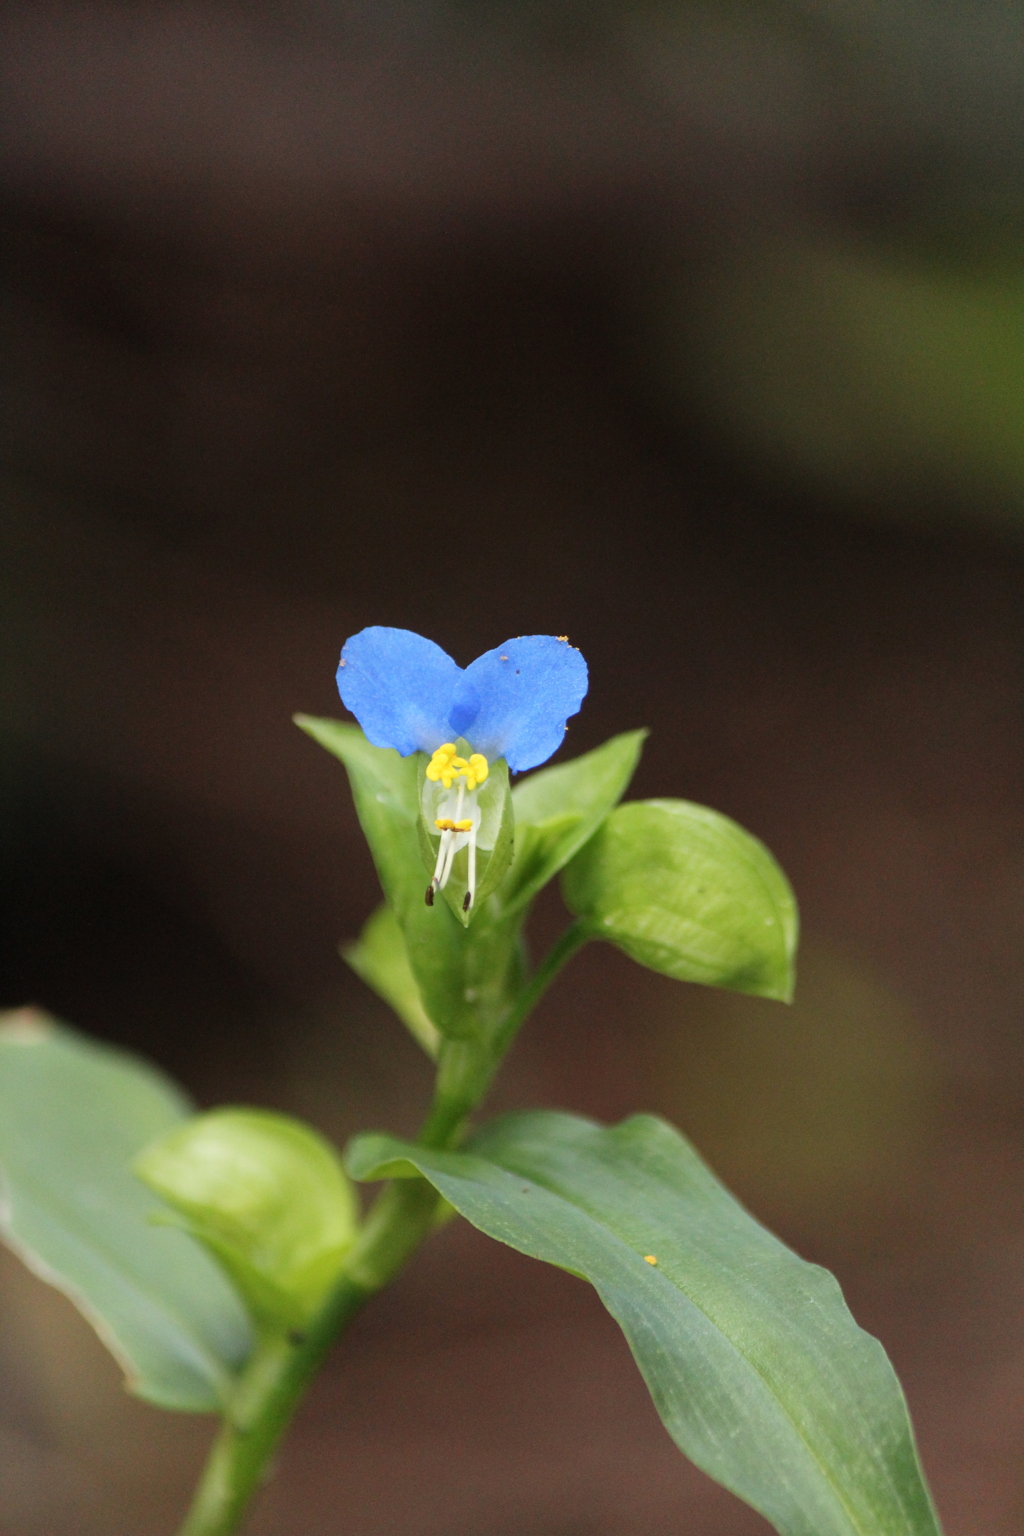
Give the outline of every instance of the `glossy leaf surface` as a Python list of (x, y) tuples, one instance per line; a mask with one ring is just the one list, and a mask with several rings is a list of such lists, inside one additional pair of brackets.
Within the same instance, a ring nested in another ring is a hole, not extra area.
[(572, 1115), (538, 1112), (506, 1116), (485, 1128), (465, 1152), (434, 1153), (384, 1136), (358, 1137), (347, 1157), (353, 1177), (378, 1178), (422, 1173), (473, 1225), (512, 1247), (589, 1279), (622, 1328), (670, 1435), (695, 1463), (766, 1516), (783, 1536), (937, 1536), (938, 1525), (922, 1478), (902, 1392), (880, 1344), (856, 1326), (831, 1275), (792, 1253), (742, 1209), (675, 1130), (654, 1116), (638, 1115), (609, 1130)]
[(137, 1058), (86, 1039), (29, 1010), (0, 1016), (0, 1157), (3, 1193), (0, 1221), (3, 1238), (36, 1274), (67, 1294), (119, 1360), (133, 1393), (163, 1407), (207, 1411), (220, 1406), (252, 1346), (251, 1328), (240, 1301), (211, 1258), (186, 1233), (151, 1223), (158, 1200), (130, 1171), (131, 1161), (148, 1142), (181, 1123), (192, 1111), (187, 1099), (167, 1078)]
[(358, 1210), (354, 1193), (333, 1148), (311, 1128), (290, 1117), (261, 1110), (225, 1108), (194, 1117), (149, 1145), (134, 1162), (135, 1172), (183, 1218), (189, 1230), (223, 1266), (261, 1326), (283, 1330), (304, 1324), (317, 1309), (336, 1279), (343, 1259), (355, 1239)]
[(590, 838), (622, 796), (633, 776), (647, 732), (639, 730), (620, 734), (594, 750), (568, 762), (537, 771), (513, 788), (512, 799), (515, 817), (515, 859), (501, 889), (501, 901), (508, 910), (522, 910)]
[(404, 937), (391, 909), (385, 904), (377, 909), (367, 921), (357, 941), (342, 948), (342, 956), (360, 978), (391, 1006), (430, 1057), (436, 1060), (442, 1037), (424, 1009), (418, 985), (411, 969)]
[(672, 977), (786, 1001), (792, 997), (797, 929), (796, 903), (785, 876), (765, 846), (730, 819), (702, 806), (679, 800), (652, 800), (619, 806), (565, 869), (562, 888), (569, 909), (587, 921), (594, 937), (610, 940), (641, 964)]

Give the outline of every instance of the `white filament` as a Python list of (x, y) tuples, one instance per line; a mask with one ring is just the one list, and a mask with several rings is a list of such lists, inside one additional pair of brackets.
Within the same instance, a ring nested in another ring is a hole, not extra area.
[(472, 827), (466, 831), (442, 830), (431, 886), (433, 890), (444, 889), (451, 875), (455, 856), (463, 846), (468, 846), (468, 910), (475, 900), (477, 834), (480, 821), (476, 791), (468, 792), (462, 779), (456, 793), (449, 792), (445, 800), (438, 805), (438, 819), (458, 821), (466, 818), (466, 812), (472, 821)]

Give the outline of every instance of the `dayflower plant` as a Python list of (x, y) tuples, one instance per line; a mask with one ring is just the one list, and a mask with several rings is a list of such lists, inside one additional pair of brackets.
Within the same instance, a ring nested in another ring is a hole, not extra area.
[[(416, 1142), (371, 1132), (352, 1139), (343, 1158), (312, 1128), (283, 1115), (231, 1107), (197, 1115), (178, 1088), (139, 1059), (91, 1042), (29, 1009), (0, 1023), (0, 1228), (9, 1244), (80, 1307), (124, 1366), (131, 1391), (168, 1409), (219, 1412), (222, 1426), (179, 1536), (229, 1536), (238, 1530), (302, 1394), (344, 1325), (454, 1211), (500, 1241), (591, 1282), (627, 1338), (668, 1432), (688, 1457), (790, 1536), (940, 1536), (899, 1386), (880, 1345), (856, 1326), (831, 1275), (791, 1253), (735, 1202), (676, 1129), (646, 1113), (612, 1127), (546, 1109), (474, 1121), (517, 1030), (565, 962), (590, 939), (610, 941), (635, 961), (669, 977), (789, 1001), (798, 927), (791, 888), (766, 848), (725, 816), (682, 800), (621, 801), (647, 733), (630, 730), (582, 756), (545, 768), (587, 692), (587, 664), (564, 637), (524, 636), (490, 649), (464, 670), (436, 644), (407, 630), (371, 626), (346, 641), (337, 674), (341, 698), (360, 724), (296, 716), (298, 725), (343, 762), (386, 899), (343, 953), (354, 970), (390, 1005), (437, 1065), (433, 1099)], [(535, 895), (558, 874), (572, 922), (532, 971), (524, 929)], [(351, 1181), (387, 1181), (364, 1217)], [(508, 775), (541, 768), (511, 789)]]

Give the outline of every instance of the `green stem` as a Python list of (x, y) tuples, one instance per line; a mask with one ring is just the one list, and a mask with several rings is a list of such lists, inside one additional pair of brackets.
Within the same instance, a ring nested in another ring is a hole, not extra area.
[[(179, 1536), (233, 1536), (305, 1391), (337, 1337), (371, 1296), (389, 1282), (433, 1228), (439, 1201), (436, 1191), (423, 1178), (396, 1180), (386, 1187), (372, 1209), (331, 1295), (303, 1333), (261, 1341), (238, 1383)], [(520, 1026), (562, 966), (590, 936), (579, 921), (566, 930), (522, 990), (496, 1037), (491, 1042), (445, 1041), (433, 1101), (418, 1140), (427, 1147), (444, 1148), (457, 1145), (467, 1117), (482, 1098)]]
[(517, 996), (496, 1034), (489, 1040), (446, 1040), (442, 1046), (434, 1099), (418, 1138), (421, 1145), (442, 1150), (456, 1145), (469, 1115), (482, 1100), (521, 1026), (563, 966), (592, 935), (582, 920), (576, 920), (559, 938)]
[(456, 1145), (468, 1115), (480, 1101), (490, 1083), (497, 1065), (489, 1047), (479, 1040), (449, 1040), (443, 1042), (438, 1062), (438, 1071), (433, 1102), (417, 1139), (420, 1145), (436, 1149), (445, 1149)]
[(273, 1340), (259, 1346), (239, 1382), (179, 1536), (231, 1536), (236, 1531), (277, 1444), (288, 1425), (305, 1390), (335, 1340), (368, 1299), (391, 1279), (431, 1229), (438, 1202), (436, 1191), (422, 1179), (396, 1181), (386, 1188), (373, 1208), (331, 1296), (303, 1334)]

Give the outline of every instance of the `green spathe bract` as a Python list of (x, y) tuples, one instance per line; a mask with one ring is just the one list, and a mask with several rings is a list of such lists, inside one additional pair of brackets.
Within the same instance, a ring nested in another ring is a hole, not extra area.
[(919, 1468), (902, 1392), (880, 1345), (855, 1324), (831, 1275), (797, 1257), (742, 1209), (679, 1133), (654, 1116), (637, 1115), (610, 1130), (566, 1113), (536, 1112), (506, 1116), (483, 1129), (464, 1152), (436, 1152), (381, 1136), (360, 1136), (349, 1151), (348, 1168), (359, 1179), (424, 1175), (463, 1216), (492, 1237), (590, 1280), (624, 1331), (668, 1431), (695, 1463), (764, 1514), (784, 1536), (937, 1536), (938, 1526)]
[(252, 1332), (239, 1300), (210, 1257), (184, 1233), (151, 1223), (155, 1197), (130, 1171), (130, 1162), (148, 1142), (182, 1124), (192, 1112), (187, 1099), (167, 1078), (137, 1058), (89, 1040), (30, 1010), (0, 1016), (0, 1165), (3, 1187), (2, 1236), (35, 1272), (67, 1294), (117, 1356), (133, 1393), (165, 1408), (202, 1411), (224, 1406), (252, 1346)]
[(426, 881), (419, 841), (421, 771), (418, 757), (401, 758), (395, 750), (372, 747), (359, 728), (336, 721), (297, 716), (296, 723), (345, 764), (359, 821), (368, 841), (384, 894), (404, 936), (407, 960), (418, 987), (424, 1010), (437, 1029), (449, 1039), (476, 1039), (507, 1006), (510, 996), (507, 978), (514, 963), (515, 935), (496, 928), (488, 913), (478, 908), (472, 929), (463, 928), (445, 901), (427, 907), (424, 900)]
[(592, 936), (613, 942), (640, 963), (671, 977), (787, 1001), (792, 997), (798, 911), (788, 882), (766, 847), (731, 820), (707, 808), (684, 801), (659, 799), (619, 806), (567, 868), (562, 882), (567, 906), (585, 921)]
[(367, 840), (385, 896), (396, 913), (404, 906), (412, 888), (417, 889), (422, 903), (423, 885), (417, 839), (419, 811), (419, 759), (414, 755), (403, 759), (395, 750), (373, 747), (358, 727), (338, 720), (295, 715), (295, 723), (342, 763), (347, 769), (360, 823)]
[(260, 1110), (227, 1108), (196, 1116), (149, 1145), (133, 1162), (137, 1175), (167, 1202), (231, 1277), (261, 1329), (280, 1330), (303, 1326), (325, 1300), (356, 1237), (358, 1211), (355, 1198), (334, 1149), (310, 1128), (289, 1117)]

